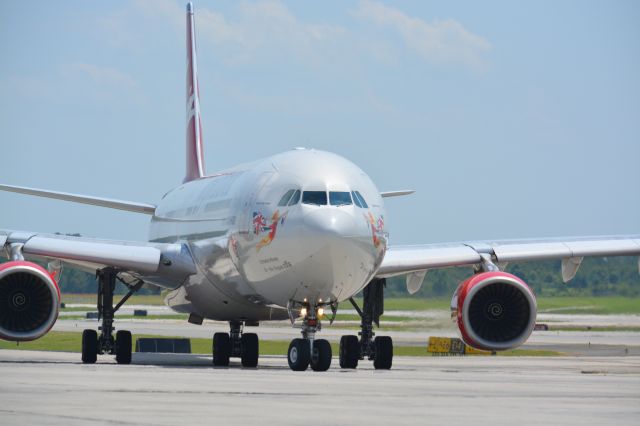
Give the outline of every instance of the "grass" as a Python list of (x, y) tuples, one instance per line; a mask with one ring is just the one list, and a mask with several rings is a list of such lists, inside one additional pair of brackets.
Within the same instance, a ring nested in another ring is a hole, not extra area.
[[(0, 349), (12, 349), (29, 350), (75, 352), (80, 352), (81, 348), (81, 333), (71, 332), (62, 332), (52, 331), (40, 339), (30, 342), (22, 342), (18, 344), (14, 342), (8, 342), (0, 340)], [(260, 355), (285, 355), (290, 342), (282, 340), (260, 340)], [(503, 356), (552, 356), (563, 355), (559, 352), (539, 350), (516, 349), (509, 351), (499, 352), (498, 355)], [(394, 346), (394, 355), (399, 356), (432, 356), (427, 351), (425, 341), (425, 346)], [(211, 354), (211, 339), (199, 338), (191, 338), (191, 343), (192, 353), (197, 354)], [(332, 349), (334, 355), (339, 354), (339, 348), (337, 343), (331, 343)], [(142, 335), (137, 335), (133, 338), (152, 337), (168, 337), (166, 336)]]
[[(124, 315), (116, 314), (115, 319), (136, 319), (143, 320), (147, 319), (152, 320), (182, 320), (186, 321), (189, 315), (176, 313), (175, 314), (159, 315), (136, 316), (134, 315)], [(60, 316), (59, 319), (66, 320), (82, 320), (87, 319), (85, 315), (66, 315), (64, 316)]]
[(569, 331), (610, 332), (640, 332), (640, 327), (638, 326), (577, 326), (566, 325), (558, 326), (553, 326), (551, 323), (549, 326), (549, 331)]
[[(164, 305), (164, 295), (133, 295), (126, 303), (129, 305)], [(66, 304), (90, 304), (95, 305), (97, 300), (96, 294), (74, 294), (62, 293), (62, 302)], [(114, 295), (114, 303), (117, 303), (124, 295)]]
[[(640, 298), (632, 298), (612, 296), (605, 297), (541, 297), (537, 299), (539, 312), (544, 313), (589, 314), (640, 314)], [(389, 298), (384, 301), (385, 311), (398, 310), (406, 311), (431, 310), (449, 310), (450, 306), (450, 299), (436, 298), (429, 299), (415, 298)]]
[(640, 314), (640, 298), (612, 297), (543, 297), (538, 299), (538, 313), (584, 314)]

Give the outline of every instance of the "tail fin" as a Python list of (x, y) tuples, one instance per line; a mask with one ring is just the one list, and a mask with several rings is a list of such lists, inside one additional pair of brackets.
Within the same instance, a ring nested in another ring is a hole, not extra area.
[(186, 175), (183, 182), (195, 180), (205, 176), (205, 171), (203, 150), (202, 131), (199, 96), (199, 86), (197, 76), (195, 29), (193, 7), (192, 2), (187, 3), (186, 20), (186, 26), (187, 32), (186, 37), (187, 59), (186, 92), (186, 108), (187, 114), (186, 118), (187, 122), (186, 135)]

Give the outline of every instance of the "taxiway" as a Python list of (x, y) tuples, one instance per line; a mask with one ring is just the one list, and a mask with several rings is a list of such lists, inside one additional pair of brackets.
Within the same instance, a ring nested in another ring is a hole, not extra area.
[(82, 365), (77, 354), (0, 350), (0, 418), (3, 425), (18, 425), (42, 423), (55, 425), (96, 424), (147, 425), (203, 424), (318, 424), (460, 424), (528, 424), (635, 425), (640, 415), (640, 357), (554, 357), (550, 358), (458, 357), (396, 357), (391, 371), (375, 371), (368, 362), (356, 370), (340, 370), (335, 359), (332, 368), (324, 373), (290, 371), (284, 357), (261, 357), (259, 369), (244, 369), (235, 364), (228, 368), (212, 368), (210, 357), (195, 355), (134, 354), (133, 365), (117, 365), (107, 356), (94, 365)]

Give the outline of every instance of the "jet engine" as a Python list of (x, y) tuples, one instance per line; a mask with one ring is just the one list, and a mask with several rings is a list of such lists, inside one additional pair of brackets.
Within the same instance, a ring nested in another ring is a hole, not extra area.
[(497, 271), (479, 273), (472, 276), (460, 284), (453, 297), (451, 305), (452, 313), (457, 319), (457, 323), (463, 339), (467, 344), (475, 348), (494, 351), (511, 349), (520, 346), (528, 339), (535, 325), (537, 310), (536, 300), (532, 291), (523, 280), (509, 273)]
[(55, 280), (45, 269), (34, 263), (23, 261), (11, 261), (0, 265), (0, 338), (11, 341), (28, 341), (36, 339), (47, 333), (54, 324), (58, 317), (60, 301), (60, 295), (59, 288)]

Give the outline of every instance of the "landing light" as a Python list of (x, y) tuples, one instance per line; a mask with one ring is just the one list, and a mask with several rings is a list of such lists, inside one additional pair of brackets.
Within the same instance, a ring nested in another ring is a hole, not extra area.
[(301, 308), (300, 314), (302, 317), (306, 317), (307, 313), (307, 308), (303, 307), (304, 308)]
[(317, 315), (320, 319), (324, 314), (324, 310), (321, 306), (320, 309), (319, 307), (317, 311)]

